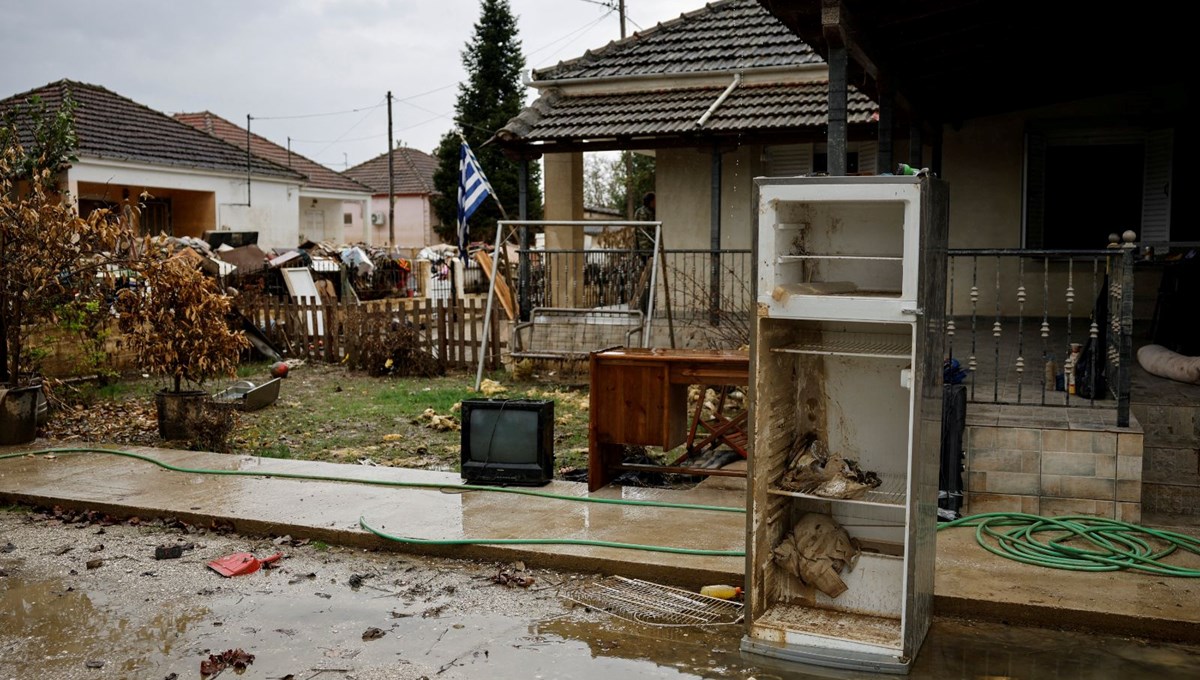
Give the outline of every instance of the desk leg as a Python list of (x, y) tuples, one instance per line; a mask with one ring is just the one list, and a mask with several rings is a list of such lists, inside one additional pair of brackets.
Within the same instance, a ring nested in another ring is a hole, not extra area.
[(621, 444), (603, 443), (592, 441), (589, 446), (588, 483), (589, 492), (593, 492), (609, 484), (617, 475), (617, 471), (612, 468), (622, 462), (623, 447)]

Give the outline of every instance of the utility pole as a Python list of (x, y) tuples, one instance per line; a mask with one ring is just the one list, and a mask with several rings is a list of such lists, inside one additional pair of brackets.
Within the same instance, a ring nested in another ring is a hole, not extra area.
[(247, 122), (246, 129), (246, 169), (247, 195), (246, 206), (251, 207), (251, 124), (252, 116), (248, 113), (246, 117)]
[(389, 246), (395, 246), (394, 211), (394, 167), (393, 160), (394, 152), (393, 129), (392, 106), (392, 92), (388, 91), (387, 96), (388, 130), (388, 197), (389, 205), (388, 216)]
[(288, 160), (287, 164), (290, 169), (292, 164), (291, 143), (291, 139), (289, 135), (287, 138), (287, 151), (288, 155), (287, 156)]
[(625, 0), (619, 0), (618, 5), (618, 10), (620, 22), (620, 39), (626, 39), (626, 17)]

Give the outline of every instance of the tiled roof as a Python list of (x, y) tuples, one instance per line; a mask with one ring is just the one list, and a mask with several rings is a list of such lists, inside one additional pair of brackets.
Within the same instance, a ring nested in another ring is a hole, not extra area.
[[(82, 158), (95, 158), (146, 164), (245, 173), (248, 164), (245, 151), (152, 109), (99, 86), (64, 79), (41, 87), (0, 100), (0, 112), (23, 104), (32, 97), (38, 96), (49, 109), (57, 109), (67, 95), (77, 104), (74, 118), (77, 139), (76, 154)], [(301, 179), (301, 174), (284, 166), (251, 155), (250, 166), (254, 175)]]
[[(370, 192), (370, 188), (294, 152), (289, 152), (287, 148), (279, 145), (255, 134), (251, 133), (250, 138), (251, 153), (302, 173), (308, 178), (307, 186), (320, 189), (363, 193)], [(174, 115), (176, 119), (244, 150), (246, 146), (246, 129), (208, 111), (194, 113), (178, 113)]]
[[(827, 82), (813, 82), (743, 86), (734, 89), (701, 128), (696, 123), (724, 91), (725, 87), (708, 87), (608, 94), (564, 96), (560, 90), (550, 88), (497, 134), (504, 141), (545, 142), (561, 140), (579, 141), (629, 136), (669, 136), (692, 133), (723, 133), (762, 132), (827, 124)], [(876, 104), (852, 87), (847, 98), (849, 124), (869, 123), (875, 118)]]
[[(434, 189), (433, 177), (439, 163), (437, 159), (419, 150), (407, 147), (395, 148), (393, 165), (395, 178), (394, 183), (395, 194), (433, 194), (438, 192)], [(344, 174), (371, 188), (377, 194), (388, 194), (388, 159), (385, 153), (361, 164), (345, 170)]]
[(824, 63), (822, 59), (804, 42), (755, 0), (724, 0), (707, 6), (587, 53), (581, 57), (533, 72), (534, 80), (607, 77), (652, 74), (674, 74)]

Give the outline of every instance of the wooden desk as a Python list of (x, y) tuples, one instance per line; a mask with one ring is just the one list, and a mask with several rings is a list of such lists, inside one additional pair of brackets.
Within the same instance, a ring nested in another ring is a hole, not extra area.
[(628, 465), (621, 463), (624, 445), (661, 446), (665, 452), (683, 444), (688, 438), (687, 394), (689, 385), (748, 385), (749, 353), (735, 350), (647, 349), (632, 348), (595, 352), (590, 356), (589, 490), (594, 491), (610, 483), (621, 470), (647, 470), (699, 475), (745, 476), (743, 472), (662, 466)]

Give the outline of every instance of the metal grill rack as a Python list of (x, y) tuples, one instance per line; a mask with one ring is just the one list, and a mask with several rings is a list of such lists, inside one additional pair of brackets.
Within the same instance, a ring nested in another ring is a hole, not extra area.
[(902, 336), (867, 333), (830, 332), (822, 335), (812, 334), (801, 337), (799, 342), (782, 347), (775, 347), (770, 350), (779, 353), (810, 354), (816, 355), (906, 359), (911, 357), (911, 339)]
[(564, 595), (568, 600), (642, 623), (678, 626), (736, 624), (742, 620), (742, 603), (710, 597), (650, 582), (618, 576), (611, 576), (606, 578), (582, 583)]
[(869, 491), (861, 499), (846, 499), (832, 498), (804, 492), (782, 489), (771, 489), (769, 493), (775, 495), (814, 499), (824, 501), (842, 502), (881, 506), (905, 506), (907, 499), (905, 475), (880, 473), (882, 484), (878, 487)]

